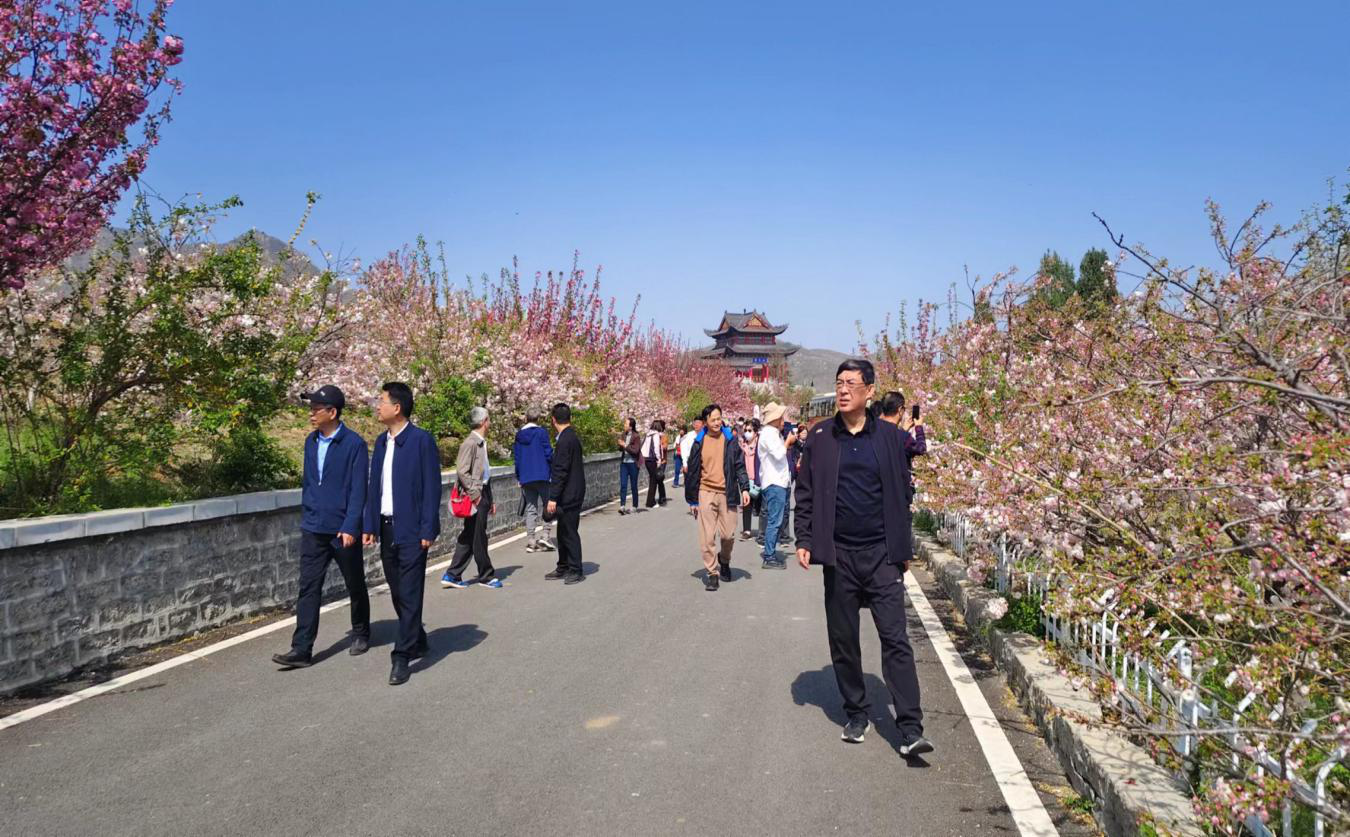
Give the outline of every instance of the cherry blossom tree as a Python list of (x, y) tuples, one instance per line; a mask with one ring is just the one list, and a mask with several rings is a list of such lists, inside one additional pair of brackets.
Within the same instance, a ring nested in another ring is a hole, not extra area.
[(0, 13), (0, 292), (20, 287), (31, 270), (58, 263), (92, 239), (123, 192), (143, 172), (150, 149), (158, 142), (160, 125), (169, 118), (170, 96), (179, 90), (179, 82), (168, 74), (184, 53), (182, 39), (165, 33), (165, 18), (172, 0), (158, 0), (141, 4), (128, 0), (11, 0)]

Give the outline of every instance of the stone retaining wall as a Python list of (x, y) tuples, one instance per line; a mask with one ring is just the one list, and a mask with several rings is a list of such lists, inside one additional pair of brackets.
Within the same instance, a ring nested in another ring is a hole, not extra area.
[[(300, 493), (297, 489), (223, 497), (170, 506), (0, 522), (0, 694), (65, 675), (84, 666), (102, 663), (118, 653), (172, 640), (271, 608), (293, 604), (298, 588)], [(519, 527), (520, 492), (511, 467), (495, 467), (492, 472), (497, 514), (491, 519), (490, 532), (495, 535)], [(614, 500), (618, 491), (618, 453), (586, 458), (587, 508)], [(432, 557), (451, 553), (461, 525), (442, 504), (442, 534), (431, 550)], [(375, 585), (384, 581), (376, 547), (364, 550), (368, 581)], [(336, 568), (329, 571), (324, 597), (339, 595), (345, 589)], [(453, 472), (443, 475), (446, 499)], [(639, 488), (646, 490), (645, 472)]]

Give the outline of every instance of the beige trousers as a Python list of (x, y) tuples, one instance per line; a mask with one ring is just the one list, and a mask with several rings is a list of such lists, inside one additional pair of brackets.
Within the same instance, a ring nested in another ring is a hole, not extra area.
[(705, 567), (710, 574), (717, 573), (719, 561), (725, 565), (729, 565), (734, 544), (736, 525), (736, 513), (728, 505), (725, 493), (699, 490), (698, 523), (701, 549)]

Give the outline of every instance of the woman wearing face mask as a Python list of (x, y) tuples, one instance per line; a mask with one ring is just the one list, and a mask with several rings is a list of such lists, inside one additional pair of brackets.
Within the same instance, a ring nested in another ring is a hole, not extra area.
[(759, 514), (758, 473), (758, 443), (757, 432), (760, 424), (757, 419), (746, 423), (739, 442), (744, 457), (747, 474), (752, 485), (751, 502), (742, 508), (743, 531), (741, 536), (744, 541), (755, 537), (751, 527), (752, 514)]

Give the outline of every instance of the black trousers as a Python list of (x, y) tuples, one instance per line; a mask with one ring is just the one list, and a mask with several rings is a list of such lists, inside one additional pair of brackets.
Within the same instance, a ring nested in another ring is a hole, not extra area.
[(658, 462), (647, 458), (646, 464), (649, 480), (646, 503), (646, 508), (653, 508), (657, 503), (657, 497), (659, 493), (659, 502), (664, 504), (667, 500), (664, 482), (660, 475), (660, 470)]
[(334, 534), (314, 533), (301, 530), (300, 578), (296, 615), (297, 622), (291, 645), (292, 650), (306, 654), (311, 654), (318, 630), (322, 592), (329, 563), (336, 562), (342, 574), (350, 597), (352, 633), (369, 638), (370, 606), (360, 539), (358, 534), (352, 546), (344, 548), (334, 543), (338, 536)]
[(579, 531), (581, 507), (558, 508), (556, 512), (557, 530), (556, 534), (557, 556), (557, 571), (563, 573), (583, 574), (582, 547)]
[(888, 561), (886, 547), (882, 544), (864, 549), (850, 549), (836, 544), (836, 565), (824, 567), (825, 607), (831, 659), (846, 713), (850, 719), (867, 717), (869, 710), (861, 660), (859, 608), (865, 604), (869, 606), (881, 643), (883, 676), (895, 706), (897, 726), (904, 735), (922, 735), (922, 715), (919, 686), (913, 653), (907, 634), (903, 577), (899, 566)]
[(478, 504), (478, 510), (473, 516), (464, 519), (464, 525), (457, 540), (455, 552), (448, 571), (454, 578), (460, 578), (472, 555), (476, 563), (479, 580), (484, 581), (495, 577), (495, 570), (491, 562), (488, 546), (488, 523), (492, 502), (492, 495), (490, 485), (485, 486)]
[(428, 552), (417, 543), (395, 543), (392, 522), (382, 518), (381, 530), (380, 555), (398, 622), (398, 632), (391, 658), (411, 659), (418, 650), (425, 650), (428, 640), (422, 621), (424, 591)]

